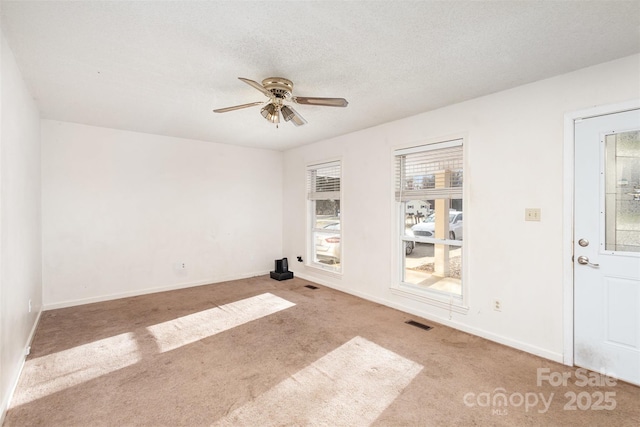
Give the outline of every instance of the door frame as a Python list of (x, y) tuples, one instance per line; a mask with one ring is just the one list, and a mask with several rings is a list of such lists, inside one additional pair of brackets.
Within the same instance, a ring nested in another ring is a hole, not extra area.
[(575, 182), (574, 157), (575, 138), (574, 129), (574, 121), (605, 115), (619, 113), (640, 108), (640, 98), (615, 104), (597, 106), (572, 112), (566, 113), (564, 117), (563, 169), (563, 234), (562, 238), (563, 244), (562, 252), (563, 258), (563, 364), (570, 366), (574, 366), (574, 267), (573, 256), (574, 224), (574, 186)]

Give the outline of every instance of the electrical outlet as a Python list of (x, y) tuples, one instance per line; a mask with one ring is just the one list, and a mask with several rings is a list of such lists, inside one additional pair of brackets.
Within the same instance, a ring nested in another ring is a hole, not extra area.
[(541, 209), (539, 208), (525, 208), (525, 221), (540, 221), (541, 219)]
[(495, 299), (494, 300), (493, 298), (492, 303), (493, 310), (501, 312), (502, 310), (502, 305), (501, 300)]
[(185, 277), (189, 274), (189, 270), (187, 268), (187, 263), (182, 261), (177, 261), (172, 263), (172, 268), (174, 273), (178, 276)]

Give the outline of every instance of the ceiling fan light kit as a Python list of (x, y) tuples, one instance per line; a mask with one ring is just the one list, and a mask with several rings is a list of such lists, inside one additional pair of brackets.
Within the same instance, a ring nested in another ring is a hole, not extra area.
[(269, 103), (261, 109), (261, 113), (264, 118), (273, 123), (279, 123), (279, 112), (275, 104)]
[[(261, 108), (260, 112), (263, 117), (278, 127), (281, 112), (285, 122), (291, 122), (296, 126), (304, 125), (308, 122), (295, 110), (290, 105), (286, 105), (285, 102), (296, 103), (302, 105), (309, 105), (339, 107), (345, 107), (349, 104), (345, 98), (296, 97), (292, 95), (293, 91), (293, 82), (287, 79), (280, 77), (269, 77), (263, 80), (261, 84), (255, 81), (245, 78), (239, 77), (240, 80), (246, 83), (262, 93), (269, 98), (266, 105)], [(263, 102), (254, 102), (235, 106), (212, 110), (216, 113), (222, 113), (246, 108), (263, 104)]]
[(288, 106), (284, 105), (281, 109), (281, 112), (285, 121), (289, 121), (293, 118), (295, 114), (293, 110)]

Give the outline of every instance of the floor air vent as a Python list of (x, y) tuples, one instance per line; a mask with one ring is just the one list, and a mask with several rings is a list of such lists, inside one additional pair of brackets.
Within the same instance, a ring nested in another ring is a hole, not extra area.
[(411, 320), (404, 322), (407, 324), (418, 327), (425, 330), (429, 330), (433, 328), (432, 327), (415, 321)]
[(305, 287), (313, 290), (318, 289), (318, 287), (311, 285), (305, 285)]

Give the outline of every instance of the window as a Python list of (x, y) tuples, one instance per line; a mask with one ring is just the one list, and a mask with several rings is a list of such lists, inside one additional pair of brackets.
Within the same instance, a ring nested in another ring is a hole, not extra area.
[(308, 197), (310, 225), (309, 246), (308, 250), (309, 254), (307, 258), (311, 260), (311, 265), (325, 269), (340, 272), (341, 268), (342, 249), (341, 240), (341, 213), (340, 202), (341, 194), (340, 190), (341, 172), (341, 166), (339, 161), (308, 166), (307, 171), (307, 193)]
[(402, 265), (400, 269), (402, 284), (445, 300), (456, 299), (462, 300), (462, 252), (464, 232), (463, 221), (463, 146), (461, 139), (395, 151), (396, 174), (395, 196), (399, 206), (400, 214), (399, 235)]

